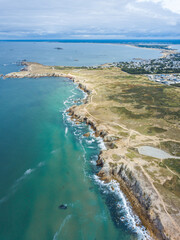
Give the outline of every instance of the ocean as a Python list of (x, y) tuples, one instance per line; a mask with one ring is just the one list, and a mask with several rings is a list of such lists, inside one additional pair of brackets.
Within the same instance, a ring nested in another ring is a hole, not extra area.
[[(0, 240), (111, 240), (121, 240), (150, 239), (147, 232), (133, 212), (129, 203), (119, 188), (117, 182), (102, 183), (96, 175), (99, 170), (96, 163), (100, 149), (106, 149), (101, 138), (95, 138), (91, 129), (83, 123), (75, 124), (66, 113), (66, 109), (75, 104), (81, 104), (85, 94), (71, 80), (64, 78), (51, 78), (46, 77), (34, 79), (6, 79), (0, 78), (0, 131), (1, 135), (0, 142)], [(134, 48), (120, 45), (93, 43), (38, 42), (16, 41), (12, 42), (2, 41), (0, 45), (0, 74), (21, 70), (18, 62), (24, 59), (50, 65), (60, 65), (89, 66), (112, 61), (130, 60), (135, 57), (154, 58), (160, 55), (160, 51)], [(88, 132), (92, 133), (88, 139), (82, 135)], [(66, 209), (59, 208), (60, 205), (64, 205)], [(64, 48), (57, 51), (57, 47)]]
[[(160, 56), (160, 51), (130, 47), (124, 45), (120, 45), (115, 43), (91, 43), (83, 42), (85, 43), (59, 42), (51, 42), (21, 41), (0, 41), (0, 49), (1, 53), (0, 62), (1, 67), (0, 70), (0, 74), (5, 73), (8, 65), (10, 66), (8, 70), (12, 71), (16, 70), (15, 66), (17, 61), (26, 60), (32, 62), (38, 62), (42, 64), (49, 65), (81, 66), (92, 66), (105, 63), (121, 61), (129, 61), (134, 58), (143, 58), (147, 59), (152, 58), (156, 58)], [(12, 68), (14, 63), (14, 69)]]

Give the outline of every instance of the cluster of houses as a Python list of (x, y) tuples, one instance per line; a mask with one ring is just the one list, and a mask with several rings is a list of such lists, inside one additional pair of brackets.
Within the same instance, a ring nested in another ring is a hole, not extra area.
[(180, 84), (180, 53), (173, 53), (175, 54), (170, 54), (163, 58), (153, 59), (148, 60), (138, 59), (134, 59), (134, 61), (126, 62), (115, 62), (93, 67), (93, 69), (102, 68), (118, 67), (125, 71), (129, 73), (136, 74), (146, 74), (150, 80), (164, 84), (170, 85), (173, 84)]
[(140, 69), (145, 72), (148, 73), (158, 73), (175, 72), (180, 72), (180, 54), (178, 53), (174, 54), (171, 54), (169, 55), (165, 58), (152, 59), (146, 60), (138, 60), (127, 62), (123, 62), (113, 63), (113, 65), (117, 67), (121, 67), (123, 69), (130, 69), (136, 71), (136, 70), (139, 71)]
[(149, 80), (157, 82), (164, 84), (170, 85), (175, 84), (180, 84), (180, 74), (149, 74), (151, 75), (147, 75), (149, 79)]

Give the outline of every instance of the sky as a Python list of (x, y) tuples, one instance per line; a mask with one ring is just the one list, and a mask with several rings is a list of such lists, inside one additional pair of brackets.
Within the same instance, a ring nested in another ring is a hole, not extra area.
[(20, 0), (0, 0), (0, 39), (120, 39), (151, 38), (168, 39), (173, 38), (180, 39), (180, 0), (32, 0), (28, 1)]

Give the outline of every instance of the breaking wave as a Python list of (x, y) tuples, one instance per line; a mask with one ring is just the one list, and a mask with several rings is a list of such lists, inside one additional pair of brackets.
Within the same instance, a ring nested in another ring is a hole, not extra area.
[(63, 228), (67, 222), (68, 220), (69, 222), (69, 218), (70, 219), (72, 215), (70, 215), (66, 216), (66, 217), (63, 221), (58, 230), (55, 234), (53, 238), (53, 240), (57, 240), (59, 235), (60, 235), (61, 232)]
[[(120, 189), (118, 182), (112, 181), (109, 183), (105, 183), (101, 180), (99, 178), (95, 173), (97, 172), (96, 162), (98, 157), (97, 155), (92, 156), (89, 162), (94, 170), (90, 174), (88, 171), (85, 163), (87, 162), (87, 156), (86, 158), (87, 150), (85, 149), (90, 149), (91, 151), (95, 151), (106, 150), (105, 143), (101, 137), (94, 138), (94, 131), (84, 123), (76, 124), (66, 112), (66, 109), (73, 105), (74, 103), (72, 99), (72, 96), (75, 97), (76, 93), (72, 90), (73, 95), (66, 100), (64, 103), (65, 109), (63, 113), (63, 117), (65, 128), (65, 133), (68, 126), (73, 127), (73, 133), (78, 140), (82, 147), (84, 154), (83, 153), (84, 163), (84, 172), (85, 176), (91, 178), (98, 187), (102, 194), (107, 196), (107, 198), (112, 199), (113, 195), (116, 200), (115, 212), (115, 216), (113, 220), (117, 226), (122, 225), (127, 227), (131, 232), (137, 236), (139, 240), (152, 240), (144, 226), (142, 226), (140, 219), (133, 212), (132, 208), (130, 204)], [(82, 135), (86, 132), (88, 127), (89, 129), (90, 135), (88, 139)], [(54, 237), (58, 236), (63, 226), (63, 222), (60, 230), (56, 233)], [(110, 210), (112, 208), (109, 206)]]
[(68, 127), (66, 127), (65, 130), (65, 136), (67, 136), (68, 131)]
[(138, 216), (134, 214), (132, 208), (130, 204), (121, 190), (118, 182), (114, 180), (112, 180), (108, 183), (106, 183), (100, 179), (97, 175), (94, 175), (93, 178), (96, 183), (99, 187), (103, 194), (107, 195), (111, 194), (112, 195), (113, 194), (117, 200), (114, 204), (117, 212), (117, 216), (116, 223), (117, 225), (121, 223), (122, 223), (129, 229), (134, 233), (137, 234), (139, 240), (152, 240), (145, 227), (142, 225), (140, 220)]
[(38, 169), (38, 168), (43, 166), (45, 164), (44, 162), (40, 162), (37, 166), (36, 168), (31, 169), (31, 168), (26, 170), (22, 176), (16, 180), (9, 190), (9, 193), (7, 195), (0, 199), (0, 204), (1, 204), (8, 200), (10, 196), (11, 196), (16, 192), (18, 187), (21, 183), (24, 180), (32, 173)]

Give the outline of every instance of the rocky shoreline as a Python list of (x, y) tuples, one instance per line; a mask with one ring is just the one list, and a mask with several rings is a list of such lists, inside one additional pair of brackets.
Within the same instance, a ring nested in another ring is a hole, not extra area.
[[(175, 226), (172, 232), (172, 236), (170, 230), (172, 226), (166, 217), (162, 218), (168, 212), (164, 212), (163, 206), (161, 206), (160, 197), (153, 187), (151, 182), (145, 173), (136, 162), (129, 162), (123, 154), (118, 164), (111, 164), (110, 160), (112, 153), (121, 152), (122, 150), (117, 143), (118, 137), (115, 135), (93, 116), (88, 114), (85, 108), (91, 101), (94, 92), (82, 81), (81, 81), (71, 74), (66, 74), (51, 67), (51, 68), (44, 66), (42, 71), (32, 71), (33, 63), (24, 63), (27, 67), (27, 71), (12, 73), (5, 75), (3, 79), (10, 78), (22, 78), (26, 77), (28, 78), (51, 77), (65, 77), (70, 79), (77, 84), (80, 89), (87, 93), (87, 95), (83, 105), (75, 105), (69, 108), (67, 111), (70, 116), (78, 122), (86, 122), (94, 131), (96, 137), (101, 136), (107, 149), (102, 151), (99, 156), (97, 161), (97, 165), (102, 167), (98, 174), (102, 181), (109, 181), (113, 179), (119, 183), (120, 187), (130, 202), (134, 211), (138, 215), (141, 220), (143, 225), (147, 228), (153, 238), (163, 240), (178, 239), (179, 234)], [(161, 217), (156, 210), (156, 208), (160, 209), (162, 212)], [(43, 65), (37, 63), (35, 66), (37, 69)]]
[[(107, 149), (100, 152), (97, 162), (97, 166), (101, 166), (101, 169), (97, 175), (99, 176), (102, 181), (109, 182), (112, 180), (116, 180), (119, 184), (120, 188), (123, 192), (131, 204), (134, 211), (139, 217), (142, 223), (148, 230), (153, 239), (157, 239), (168, 240), (169, 238), (164, 234), (164, 230), (158, 215), (151, 213), (151, 197), (144, 192), (140, 185), (140, 183), (136, 178), (133, 173), (128, 167), (129, 166), (124, 164), (114, 167), (110, 166), (107, 162), (105, 156), (108, 149), (112, 149), (116, 148), (115, 141), (116, 143), (116, 139), (105, 131), (97, 126), (95, 121), (82, 114), (78, 110), (78, 106), (74, 105), (74, 106), (70, 107), (67, 111), (72, 118), (73, 119), (79, 122), (85, 122), (94, 130), (96, 138), (97, 137), (101, 136), (103, 140)], [(85, 89), (81, 87), (82, 91)]]
[[(89, 117), (81, 111), (79, 111), (78, 106), (74, 105), (67, 110), (67, 111), (70, 116), (75, 120), (79, 122), (84, 122), (91, 127), (94, 131), (96, 137), (101, 137), (103, 140), (107, 149), (100, 152), (97, 162), (97, 166), (101, 166), (101, 169), (97, 175), (99, 176), (102, 181), (109, 182), (112, 180), (116, 180), (119, 184), (120, 188), (123, 192), (131, 204), (134, 211), (139, 217), (142, 223), (148, 230), (153, 239), (167, 240), (172, 239), (165, 234), (165, 230), (158, 215), (151, 210), (151, 205), (152, 201), (151, 196), (146, 193), (141, 186), (141, 184), (136, 178), (136, 177), (128, 166), (122, 163), (121, 165), (113, 167), (108, 164), (106, 160), (106, 156), (104, 156), (108, 149), (112, 149), (117, 148), (116, 143), (115, 145), (117, 139), (106, 131), (106, 130), (102, 128), (97, 124), (95, 120)], [(84, 85), (79, 82), (78, 87), (83, 91), (88, 94), (85, 100), (84, 104), (88, 104), (92, 92)], [(72, 77), (71, 79), (76, 83), (76, 78)]]

